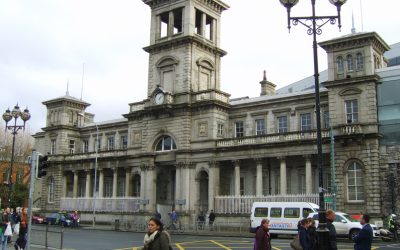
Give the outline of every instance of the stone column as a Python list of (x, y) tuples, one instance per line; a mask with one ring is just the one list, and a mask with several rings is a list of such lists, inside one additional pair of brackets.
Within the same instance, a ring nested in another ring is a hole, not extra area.
[(209, 211), (214, 210), (215, 206), (215, 197), (219, 194), (216, 192), (219, 192), (219, 163), (215, 161), (213, 161), (209, 163), (209, 202), (208, 200), (209, 206)]
[(191, 171), (193, 171), (194, 167), (194, 165), (189, 163), (185, 165), (184, 174), (184, 189), (185, 189), (186, 211), (189, 211), (190, 209), (190, 204), (192, 200), (191, 197), (192, 192), (190, 191), (194, 190), (191, 188), (191, 183), (193, 179), (191, 177)]
[(156, 170), (154, 165), (152, 165), (147, 167), (146, 180), (146, 199), (150, 200), (149, 201), (149, 203), (147, 207), (147, 212), (155, 212), (156, 208)]
[(91, 170), (87, 170), (86, 173), (86, 180), (85, 193), (85, 197), (88, 198), (90, 197), (91, 185)]
[(234, 181), (235, 191), (234, 195), (237, 197), (241, 196), (240, 195), (240, 162), (241, 161), (238, 160), (234, 161)]
[(206, 33), (206, 15), (204, 12), (201, 17), (201, 23), (200, 32), (201, 36), (205, 37)]
[(287, 194), (287, 174), (286, 163), (286, 159), (285, 157), (281, 157), (280, 160), (280, 194), (284, 194), (283, 195)]
[(262, 163), (263, 163), (262, 159), (256, 159), (256, 196), (259, 197), (263, 196), (263, 167)]
[(131, 168), (125, 168), (125, 197), (129, 197), (131, 196), (130, 191), (130, 189), (131, 175), (132, 177), (131, 172)]
[(311, 194), (312, 192), (313, 183), (312, 178), (312, 169), (311, 160), (311, 156), (307, 155), (306, 157), (305, 155), (305, 178), (306, 190), (306, 194)]
[(74, 171), (73, 174), (74, 172), (73, 187), (73, 198), (77, 198), (78, 196), (78, 171)]
[(63, 195), (63, 197), (66, 198), (67, 196), (67, 177), (65, 172), (63, 172), (62, 181), (63, 181), (62, 183), (63, 191), (62, 189)]
[(104, 196), (104, 171), (103, 169), (99, 169), (99, 193), (98, 197), (101, 198), (105, 197)]
[[(181, 179), (182, 165), (180, 164), (176, 164), (175, 182), (175, 195), (174, 204), (176, 204), (176, 201), (182, 199), (181, 194), (181, 185), (182, 177)], [(179, 209), (183, 206), (179, 205), (174, 207), (176, 208), (174, 209), (181, 210)]]
[(118, 168), (114, 168), (113, 171), (113, 184), (112, 197), (115, 198), (117, 197), (118, 177)]
[[(146, 170), (145, 166), (141, 166), (140, 169), (140, 178), (141, 176), (140, 185), (140, 199), (142, 200), (146, 199), (147, 195), (146, 194), (146, 184), (147, 186), (146, 179)], [(142, 203), (140, 206), (140, 210), (143, 211), (145, 210), (145, 207)]]

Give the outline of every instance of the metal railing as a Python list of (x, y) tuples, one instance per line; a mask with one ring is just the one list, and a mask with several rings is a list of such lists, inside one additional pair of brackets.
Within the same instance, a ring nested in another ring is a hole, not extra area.
[(40, 226), (32, 226), (31, 237), (31, 245), (40, 246), (45, 248), (46, 249), (50, 248), (51, 249), (63, 249), (64, 231), (63, 227), (44, 225)]
[[(252, 205), (255, 202), (305, 202), (314, 203), (319, 205), (319, 194), (290, 194), (284, 195), (278, 194), (280, 195), (260, 196), (262, 197), (252, 196), (239, 196), (241, 197), (234, 196), (220, 196), (215, 198), (215, 212), (222, 214), (250, 214)], [(327, 210), (332, 208), (332, 202), (325, 202)], [(331, 199), (332, 195), (330, 194), (325, 194), (325, 199)]]
[[(140, 209), (140, 197), (122, 197), (120, 198), (96, 198), (95, 201), (96, 207), (96, 211), (101, 212), (138, 212)], [(61, 198), (61, 202), (60, 207), (61, 210), (69, 211), (78, 210), (83, 212), (88, 211), (93, 211), (94, 205), (94, 198)]]

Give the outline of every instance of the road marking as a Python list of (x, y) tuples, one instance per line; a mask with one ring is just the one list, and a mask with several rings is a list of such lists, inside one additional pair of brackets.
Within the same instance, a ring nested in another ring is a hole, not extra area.
[(209, 241), (215, 244), (215, 245), (219, 246), (224, 249), (229, 250), (233, 250), (231, 248), (227, 247), (220, 243), (216, 241), (212, 240)]
[(186, 250), (178, 243), (175, 244), (178, 249), (181, 250)]
[(282, 250), (281, 249), (276, 247), (272, 247), (272, 249), (278, 250)]

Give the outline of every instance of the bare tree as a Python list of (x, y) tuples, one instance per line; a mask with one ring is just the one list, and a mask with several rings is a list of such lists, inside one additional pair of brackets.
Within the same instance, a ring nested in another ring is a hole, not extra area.
[[(20, 130), (16, 136), (15, 146), (14, 153), (14, 162), (21, 163), (25, 162), (27, 158), (31, 153), (33, 143), (33, 139), (29, 130), (24, 131)], [(11, 161), (12, 149), (12, 142), (13, 136), (11, 131), (6, 131), (4, 125), (0, 125), (0, 161), (5, 161), (7, 162)]]

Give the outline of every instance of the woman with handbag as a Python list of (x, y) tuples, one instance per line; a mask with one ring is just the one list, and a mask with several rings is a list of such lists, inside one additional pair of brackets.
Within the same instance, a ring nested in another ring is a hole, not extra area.
[(254, 250), (271, 250), (271, 239), (269, 231), (269, 221), (268, 219), (264, 219), (261, 221), (261, 225), (257, 227), (256, 232), (256, 234), (254, 244)]

